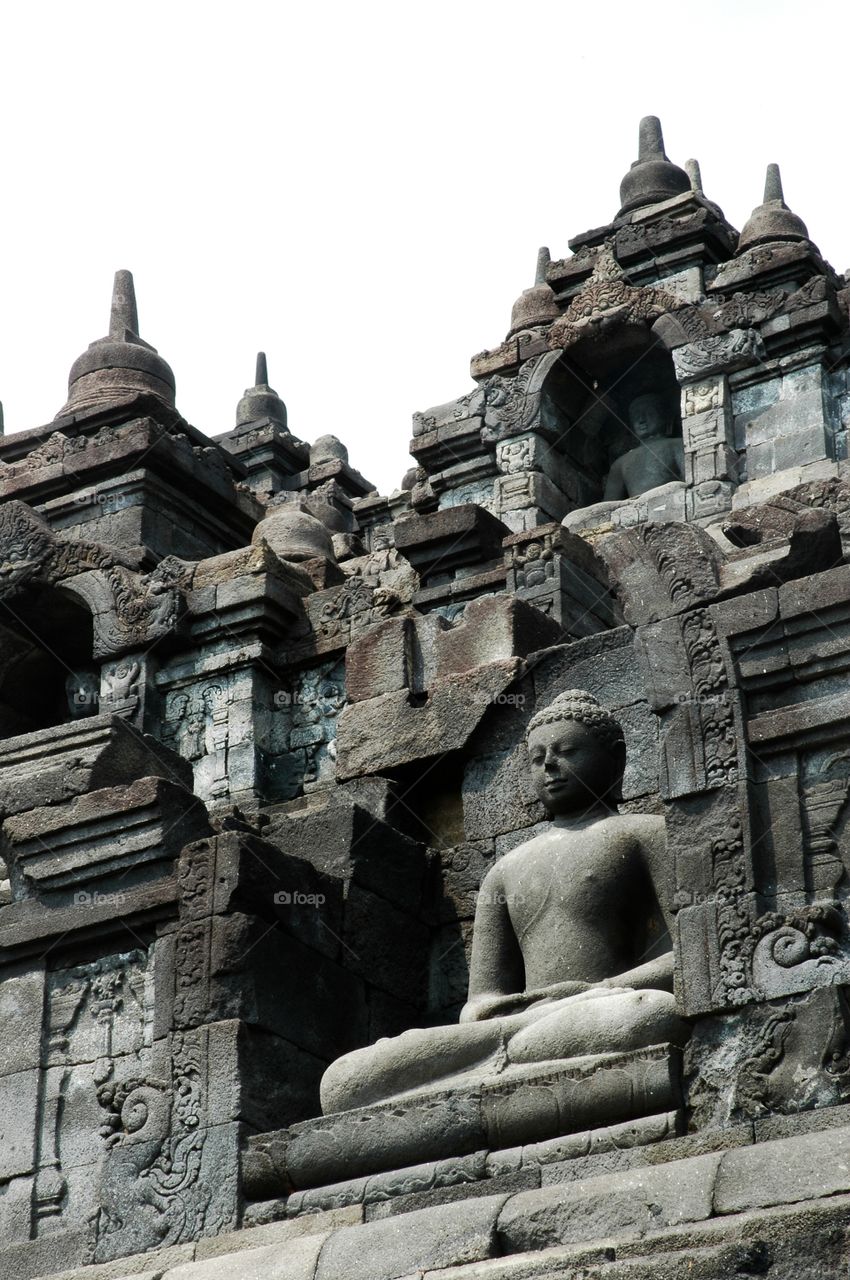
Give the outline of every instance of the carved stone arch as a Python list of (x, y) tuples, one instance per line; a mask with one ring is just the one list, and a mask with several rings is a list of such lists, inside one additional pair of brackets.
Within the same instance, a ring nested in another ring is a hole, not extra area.
[(550, 328), (546, 338), (549, 348), (522, 363), (514, 376), (494, 375), (484, 382), (476, 395), (483, 418), (482, 441), (489, 446), (516, 436), (538, 436), (538, 455), (545, 456), (574, 509), (591, 505), (603, 499), (605, 480), (615, 459), (636, 445), (628, 420), (628, 407), (635, 398), (648, 392), (660, 393), (668, 402), (672, 429), (677, 433), (681, 399), (670, 345), (654, 329), (656, 322), (681, 308), (680, 301), (659, 287), (631, 285), (608, 246), (599, 253), (593, 274)]
[(610, 342), (617, 331), (626, 328), (647, 329), (662, 316), (677, 309), (681, 305), (674, 296), (663, 289), (652, 285), (635, 286), (631, 283), (614, 256), (613, 242), (609, 241), (598, 253), (592, 274), (572, 299), (559, 319), (552, 324), (548, 337), (549, 345), (556, 349), (565, 350), (581, 342)]
[(145, 648), (174, 630), (180, 614), (181, 598), (176, 588), (166, 584), (153, 575), (142, 575), (122, 565), (114, 564), (106, 568), (90, 570), (66, 580), (63, 585), (70, 592), (86, 603), (91, 610), (94, 623), (93, 656), (97, 658), (115, 656), (134, 649)]
[(93, 657), (106, 657), (149, 645), (174, 629), (180, 613), (181, 597), (172, 573), (156, 571), (143, 576), (119, 552), (97, 543), (61, 540), (41, 517), (23, 502), (13, 501), (0, 506), (0, 600), (10, 600), (31, 586), (61, 586), (90, 611), (94, 625)]

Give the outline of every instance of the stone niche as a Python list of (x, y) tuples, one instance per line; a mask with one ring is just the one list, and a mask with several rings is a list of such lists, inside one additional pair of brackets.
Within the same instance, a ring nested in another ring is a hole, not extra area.
[(6, 738), (98, 713), (100, 691), (100, 672), (93, 659), (93, 625), (91, 612), (79, 598), (52, 586), (27, 590), (18, 598), (0, 603), (0, 641), (3, 651), (3, 678), (0, 684), (0, 734)]

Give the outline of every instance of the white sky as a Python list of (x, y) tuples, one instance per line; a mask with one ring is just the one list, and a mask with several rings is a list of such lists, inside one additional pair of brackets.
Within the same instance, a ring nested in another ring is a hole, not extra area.
[(700, 159), (705, 189), (739, 228), (761, 197), (766, 162), (781, 163), (787, 203), (808, 222), (810, 235), (839, 272), (850, 265), (846, 62), (849, 10), (840, 0), (658, 3), (474, 0), (267, 3), (257, 0), (7, 3), (0, 9), (3, 215), (0, 261), (0, 387), (8, 432), (49, 422), (65, 401), (67, 369), (88, 343), (106, 332), (113, 271), (124, 266), (135, 272), (142, 336), (156, 346), (176, 372), (178, 409), (210, 435), (229, 428), (259, 347), (268, 352), (271, 382), (288, 403), (290, 430), (307, 441), (331, 431), (347, 443), (352, 462), (386, 493), (407, 470), (411, 414), (469, 390), (469, 356), (504, 338), (514, 297), (531, 282), (538, 245), (565, 257), (568, 238), (616, 215), (620, 179), (635, 157), (641, 115), (659, 114), (672, 160)]

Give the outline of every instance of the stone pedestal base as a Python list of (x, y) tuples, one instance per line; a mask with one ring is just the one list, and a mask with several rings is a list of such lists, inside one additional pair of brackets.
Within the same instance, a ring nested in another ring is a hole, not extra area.
[(668, 1112), (680, 1106), (680, 1052), (668, 1044), (622, 1054), (602, 1055), (513, 1067), (462, 1087), (420, 1090), (385, 1103), (324, 1116), (254, 1140), (246, 1160), (246, 1178), (257, 1186), (258, 1198), (299, 1189), (320, 1187), (345, 1180), (480, 1152), (491, 1152)]

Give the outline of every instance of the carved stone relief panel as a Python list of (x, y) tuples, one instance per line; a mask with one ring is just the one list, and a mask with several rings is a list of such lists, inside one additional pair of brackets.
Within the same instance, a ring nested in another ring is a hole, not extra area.
[(732, 1014), (699, 1020), (685, 1055), (686, 1096), (694, 1127), (700, 1129), (756, 1120), (773, 1113), (794, 1114), (822, 1106), (845, 1104), (850, 1100), (850, 1008), (845, 987), (834, 987), (810, 992), (778, 1002), (751, 1005)]
[(47, 1015), (43, 1068), (41, 1073), (33, 1206), (33, 1234), (83, 1225), (95, 1207), (102, 1118), (98, 1102), (98, 1091), (110, 1082), (136, 1075), (151, 1054), (153, 1041), (153, 974), (146, 952), (135, 950), (48, 974)]
[(375, 548), (368, 556), (353, 562), (353, 568), (344, 583), (312, 593), (307, 602), (308, 623), (303, 640), (298, 639), (294, 645), (290, 638), (279, 651), (278, 660), (287, 665), (323, 654), (341, 653), (348, 644), (371, 625), (394, 612), (412, 597), (418, 583), (417, 577), (393, 546)]
[(270, 755), (267, 766), (270, 792), (277, 797), (286, 798), (333, 781), (335, 774), (337, 720), (346, 700), (344, 661), (333, 659), (317, 667), (296, 672), (273, 695), (274, 708), (270, 740)]
[[(688, 835), (712, 867), (710, 883), (697, 885), (690, 875), (679, 877), (680, 904), (679, 927), (684, 983), (693, 1011), (763, 1000), (850, 981), (850, 949), (845, 904), (850, 892), (847, 871), (846, 817), (850, 780), (850, 742), (846, 672), (850, 665), (850, 615), (846, 569), (840, 568), (750, 596), (745, 610), (736, 599), (688, 614), (691, 636), (684, 635), (693, 681), (693, 695), (702, 709), (713, 698), (711, 719), (699, 729), (706, 744), (728, 743), (717, 759), (718, 779), (738, 742), (738, 795), (729, 787), (729, 832), (717, 833), (706, 820), (692, 824)], [(677, 841), (676, 796), (672, 797), (670, 826), (674, 848)]]
[(145, 654), (127, 655), (115, 661), (106, 662), (101, 671), (100, 704), (101, 713), (108, 711), (134, 722), (139, 722), (142, 699), (142, 691), (147, 663)]
[(682, 420), (686, 484), (699, 487), (710, 482), (735, 480), (737, 473), (737, 456), (734, 446), (734, 421), (727, 376), (723, 375), (706, 375), (703, 379), (686, 385), (682, 392)]
[(227, 795), (230, 789), (228, 762), (230, 739), (229, 713), (233, 698), (232, 677), (223, 673), (216, 677), (168, 691), (164, 699), (164, 713), (160, 735), (163, 742), (195, 765), (195, 790), (205, 799), (219, 799)]
[(233, 1228), (237, 1158), (235, 1125), (215, 1124), (215, 1115), (210, 1112), (209, 1079), (209, 1031), (204, 1027), (195, 1031), (173, 1032), (169, 1038), (166, 1050), (147, 1073), (101, 1088), (98, 1097), (104, 1120), (102, 1130), (105, 1144), (98, 1175), (98, 1205), (89, 1222), (88, 1262), (104, 1262), (130, 1254), (196, 1240), (199, 1236)]

